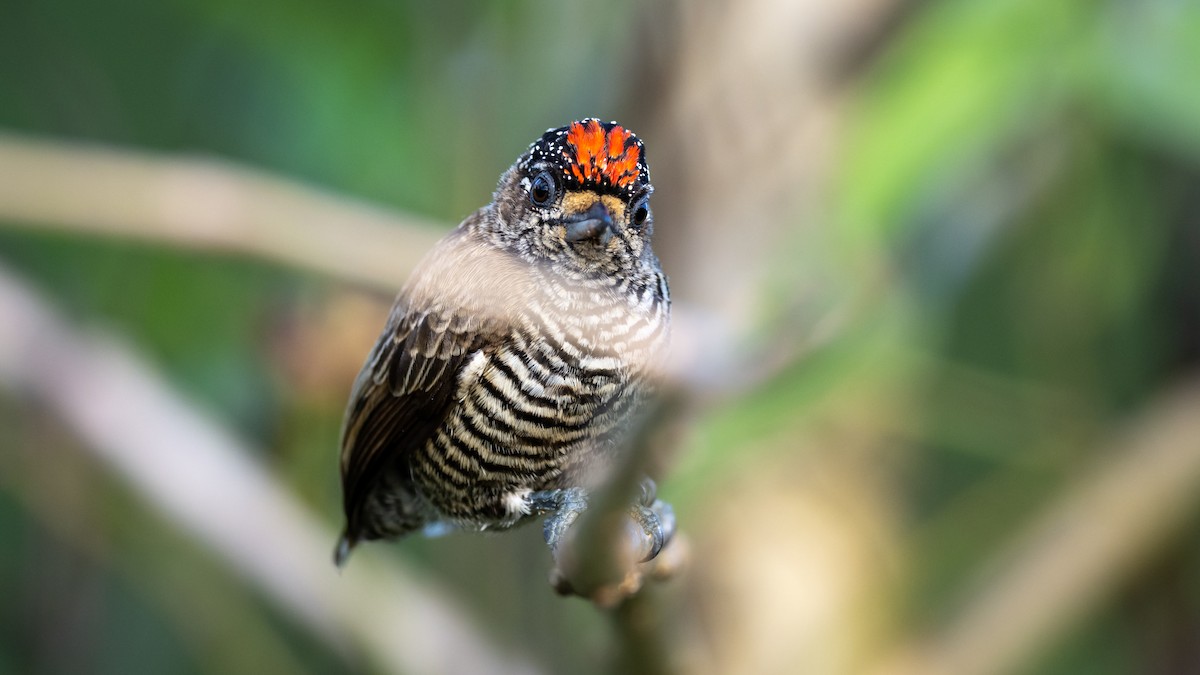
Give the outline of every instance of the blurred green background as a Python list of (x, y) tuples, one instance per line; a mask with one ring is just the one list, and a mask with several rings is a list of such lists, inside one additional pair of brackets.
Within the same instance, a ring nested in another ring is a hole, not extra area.
[[(5, 0), (0, 26), (0, 184), (17, 180), (14, 142), (51, 142), (59, 150), (100, 148), (165, 163), (208, 157), (449, 227), (489, 199), (497, 177), (541, 131), (588, 115), (618, 120), (644, 138), (655, 184), (656, 240), (676, 298), (678, 373), (700, 402), (663, 462), (662, 495), (675, 504), (693, 553), (686, 575), (650, 589), (642, 614), (608, 613), (553, 595), (544, 579), (550, 563), (535, 526), (501, 537), (460, 537), (368, 547), (362, 557), (402, 569), (458, 607), (499, 652), (545, 672), (920, 673), (1197, 673), (1200, 662), (1200, 379), (1200, 5), (1186, 0), (907, 0), (596, 3), (533, 2)], [(386, 672), (397, 665), (337, 615), (324, 635), (107, 463), (42, 394), (0, 371), (0, 673), (263, 673)], [(0, 267), (44, 295), (72, 330), (122, 342), (213, 423), (231, 430), (286, 492), (331, 530), (341, 525), (336, 442), (344, 398), (407, 268), (375, 287), (281, 260), (179, 245), (147, 225), (137, 238), (103, 236), (52, 214), (78, 195), (51, 176), (27, 202), (0, 187)], [(661, 660), (646, 659), (629, 636), (649, 621)], [(358, 559), (339, 577), (330, 564), (322, 587), (335, 596), (356, 576)], [(0, 303), (0, 322), (19, 321), (15, 308)]]

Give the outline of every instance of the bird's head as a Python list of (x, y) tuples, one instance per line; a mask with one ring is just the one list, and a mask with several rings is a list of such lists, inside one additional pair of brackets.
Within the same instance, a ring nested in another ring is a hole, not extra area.
[(649, 200), (652, 189), (642, 141), (618, 124), (589, 118), (543, 133), (502, 177), (494, 199), (498, 217), (493, 234), (510, 248), (535, 261), (564, 265), (582, 271), (610, 272), (629, 267), (650, 253), (649, 243), (653, 220)]

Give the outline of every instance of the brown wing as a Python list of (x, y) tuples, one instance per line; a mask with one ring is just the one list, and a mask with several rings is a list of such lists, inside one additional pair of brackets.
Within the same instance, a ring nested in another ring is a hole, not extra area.
[(348, 540), (352, 543), (364, 533), (363, 508), (372, 489), (390, 463), (403, 460), (427, 441), (447, 415), (455, 399), (461, 372), (474, 353), (497, 344), (507, 332), (511, 295), (501, 299), (496, 290), (508, 287), (520, 276), (519, 267), (510, 257), (473, 239), (466, 228), (458, 228), (427, 256), (395, 303), (385, 329), (354, 384), (343, 427), (341, 465)]

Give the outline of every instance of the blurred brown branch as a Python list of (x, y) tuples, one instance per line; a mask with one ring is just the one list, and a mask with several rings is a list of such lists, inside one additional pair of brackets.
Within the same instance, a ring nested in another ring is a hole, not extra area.
[(165, 158), (146, 153), (55, 141), (38, 140), (0, 132), (0, 220), (7, 224), (166, 242), (195, 248), (238, 253), (277, 261), (394, 292), (446, 227), (322, 192), (316, 189), (216, 160)]
[(1190, 517), (1200, 509), (1200, 380), (1194, 379), (1149, 407), (1107, 454), (1107, 461), (1052, 505), (1004, 554), (982, 579), (979, 590), (941, 630), (905, 649), (878, 672), (893, 675), (992, 675), (1011, 671), (1109, 596)]
[[(365, 285), (391, 295), (400, 288), (417, 262), (448, 227), (339, 197), (291, 181), (216, 160), (157, 157), (140, 151), (40, 140), (0, 132), (0, 223), (9, 226), (59, 230), (76, 234), (123, 237), (187, 248), (249, 255)], [(700, 353), (728, 348), (728, 330), (713, 330), (718, 319), (675, 307), (675, 348), (668, 371), (674, 377), (699, 378), (689, 364), (703, 358)], [(720, 374), (703, 378), (712, 383), (726, 380)]]
[[(58, 141), (39, 140), (8, 133), (0, 135), (0, 223), (9, 226), (59, 230), (78, 234), (121, 237), (188, 248), (248, 255), (371, 287), (390, 295), (400, 288), (421, 256), (433, 246), (447, 226), (332, 195), (288, 180), (219, 160), (159, 157), (145, 152)], [(668, 380), (721, 400), (735, 397), (778, 373), (783, 368), (839, 334), (874, 301), (870, 292), (871, 300), (855, 302), (853, 309), (820, 316), (818, 327), (805, 336), (789, 334), (752, 354), (740, 353), (738, 343), (744, 336), (732, 330), (729, 318), (698, 305), (676, 302), (673, 311), (673, 349), (663, 374)]]
[(652, 471), (651, 467), (662, 462), (662, 454), (678, 443), (677, 430), (686, 412), (689, 399), (676, 390), (662, 396), (658, 404), (646, 412), (633, 431), (630, 446), (605, 486), (591, 495), (589, 507), (572, 527), (554, 552), (556, 566), (552, 573), (552, 582), (561, 593), (583, 596), (603, 608), (613, 608), (639, 591), (647, 576), (660, 579), (668, 577), (686, 562), (683, 558), (686, 545), (681, 542), (675, 546), (681, 535), (665, 545), (659, 555), (649, 562), (641, 563), (652, 551), (652, 543), (644, 529), (629, 516), (629, 505), (637, 501), (642, 479)]
[(57, 413), (88, 446), (147, 500), (226, 559), (230, 565), (335, 648), (349, 639), (361, 644), (384, 668), (411, 673), (472, 672), (534, 672), (498, 653), (447, 598), (405, 574), (396, 564), (372, 565), (368, 555), (340, 580), (328, 556), (336, 533), (323, 525), (252, 459), (255, 453), (173, 391), (172, 387), (127, 348), (111, 339), (78, 333), (33, 292), (4, 270), (0, 274), (0, 384), (33, 396)]

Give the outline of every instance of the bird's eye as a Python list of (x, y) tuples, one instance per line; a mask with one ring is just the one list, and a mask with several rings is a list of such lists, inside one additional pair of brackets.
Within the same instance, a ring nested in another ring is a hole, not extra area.
[(543, 207), (547, 206), (554, 201), (555, 195), (555, 184), (553, 179), (549, 172), (542, 172), (535, 177), (530, 185), (529, 192), (530, 199), (533, 204), (537, 206)]
[(644, 225), (649, 215), (649, 207), (648, 200), (644, 199), (636, 205), (632, 218), (632, 224), (639, 228)]

